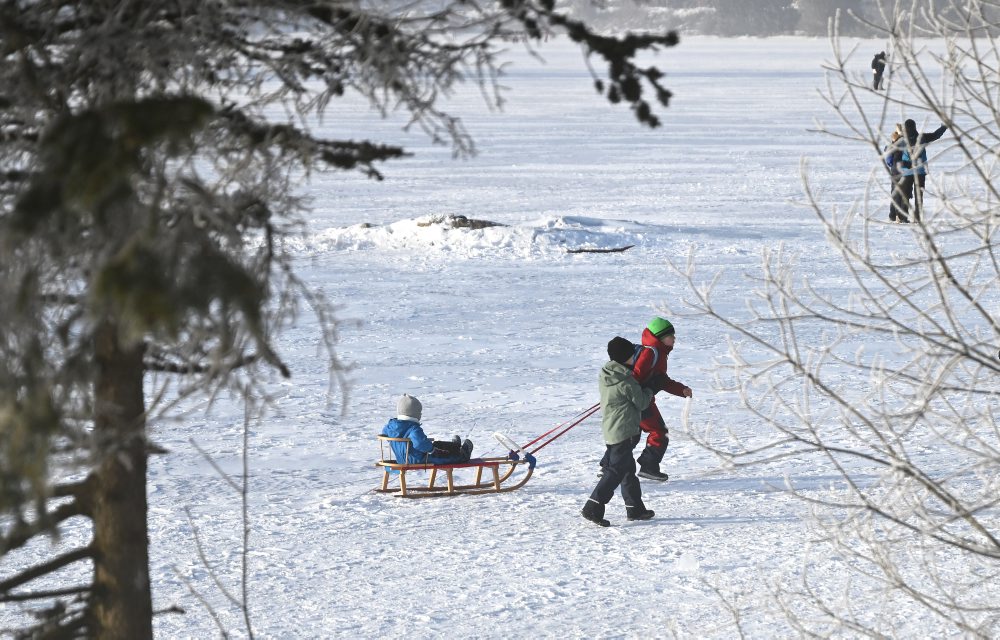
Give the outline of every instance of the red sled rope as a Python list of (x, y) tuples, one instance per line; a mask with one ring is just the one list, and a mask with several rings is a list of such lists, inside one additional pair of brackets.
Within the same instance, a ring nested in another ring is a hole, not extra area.
[[(578, 418), (574, 420), (566, 426), (533, 449), (530, 453), (533, 455), (552, 442), (600, 410), (600, 402), (586, 410), (581, 414), (577, 414)], [(548, 436), (565, 425), (567, 424), (564, 422), (526, 445), (529, 446)]]

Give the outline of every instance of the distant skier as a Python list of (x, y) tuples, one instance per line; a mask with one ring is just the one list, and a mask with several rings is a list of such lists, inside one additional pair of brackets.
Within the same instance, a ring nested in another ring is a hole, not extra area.
[[(948, 127), (943, 124), (931, 133), (918, 133), (915, 121), (908, 118), (904, 123), (904, 134), (894, 145), (891, 152), (886, 154), (886, 162), (898, 166), (900, 178), (900, 190), (903, 195), (900, 204), (903, 211), (901, 218), (905, 221), (906, 213), (912, 213), (912, 221), (920, 221), (923, 215), (923, 200), (928, 164), (926, 145), (941, 138)], [(910, 205), (911, 199), (913, 201), (912, 212)]]
[(625, 338), (615, 337), (606, 345), (610, 360), (601, 369), (598, 379), (602, 417), (602, 434), (606, 445), (604, 469), (600, 479), (581, 512), (586, 519), (606, 528), (611, 523), (604, 518), (606, 505), (612, 498), (616, 488), (620, 487), (628, 520), (648, 520), (654, 516), (654, 511), (646, 509), (642, 500), (640, 484), (636, 476), (636, 464), (632, 452), (642, 437), (639, 425), (642, 410), (649, 406), (655, 391), (642, 387), (632, 374), (636, 347)]
[(406, 438), (410, 439), (409, 457), (406, 456), (406, 443), (391, 442), (391, 446), (397, 463), (404, 464), (443, 464), (465, 462), (471, 458), (473, 443), (467, 438), (463, 443), (458, 435), (449, 441), (433, 441), (426, 436), (420, 424), (422, 409), (419, 399), (404, 393), (397, 402), (397, 417), (389, 420), (380, 435), (397, 438)]
[[(633, 369), (634, 377), (645, 386), (652, 386), (654, 392), (662, 390), (679, 397), (692, 397), (693, 393), (690, 388), (679, 382), (670, 378), (667, 371), (668, 357), (675, 343), (675, 329), (669, 321), (661, 317), (654, 317), (648, 324), (641, 336), (642, 348), (636, 357)], [(668, 431), (654, 399), (642, 414), (641, 429), (648, 434), (645, 447), (638, 459), (639, 468), (638, 476), (647, 479), (666, 482), (668, 475), (660, 471), (660, 465), (669, 443)]]
[(881, 90), (883, 83), (883, 76), (886, 65), (887, 57), (885, 51), (881, 51), (875, 55), (871, 63), (871, 66), (873, 74), (873, 86), (874, 90)]

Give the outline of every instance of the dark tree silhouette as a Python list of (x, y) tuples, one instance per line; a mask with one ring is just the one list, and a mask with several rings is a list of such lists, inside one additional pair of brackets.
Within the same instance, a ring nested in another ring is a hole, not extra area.
[[(230, 391), (252, 398), (276, 375), (292, 375), (273, 346), (277, 335), (303, 311), (318, 313), (334, 376), (339, 368), (333, 349), (336, 325), (327, 303), (297, 280), (285, 241), (303, 228), (303, 203), (295, 196), (298, 180), (316, 170), (358, 170), (378, 180), (380, 163), (404, 156), (402, 148), (318, 137), (304, 124), (347, 91), (365, 95), (375, 109), (403, 108), (433, 139), (453, 144), (459, 154), (473, 151), (471, 136), (442, 108), (441, 95), (466, 78), (481, 83), (489, 100), (498, 101), (501, 52), (511, 35), (535, 43), (554, 31), (563, 32), (607, 66), (608, 76), (595, 84), (608, 100), (627, 103), (640, 123), (657, 126), (653, 104), (667, 105), (670, 95), (657, 68), (636, 65), (636, 53), (677, 44), (674, 33), (604, 37), (554, 10), (553, 0), (507, 0), (482, 6), (462, 1), (406, 4), (406, 11), (328, 1), (94, 0), (1, 0), (0, 7), (0, 296), (0, 508), (2, 513), (0, 601), (32, 604), (39, 618), (23, 635), (142, 639), (153, 635), (147, 536), (146, 463), (157, 448), (147, 435), (148, 421), (170, 412), (177, 398)], [(76, 548), (36, 564), (15, 554), (35, 538), (56, 531), (73, 517), (89, 520), (92, 539)], [(38, 588), (39, 580), (80, 562), (90, 562), (93, 578), (86, 583)], [(274, 120), (274, 113), (292, 113), (288, 120)]]

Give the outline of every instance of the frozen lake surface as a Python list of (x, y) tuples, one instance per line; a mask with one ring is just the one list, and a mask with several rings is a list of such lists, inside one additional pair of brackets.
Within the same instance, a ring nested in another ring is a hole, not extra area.
[[(355, 99), (335, 103), (323, 124), (326, 136), (403, 144), (415, 155), (383, 166), (383, 183), (350, 174), (316, 174), (308, 189), (314, 207), (309, 234), (299, 242), (302, 276), (340, 306), (339, 356), (350, 365), (348, 405), (330, 389), (314, 320), (307, 318), (285, 335), (282, 354), (294, 375), (275, 390), (274, 410), (251, 433), (251, 619), (258, 638), (622, 637), (737, 638), (726, 594), (749, 638), (794, 636), (768, 594), (810, 576), (829, 594), (849, 600), (856, 588), (824, 547), (804, 556), (816, 538), (802, 504), (773, 488), (786, 482), (821, 492), (837, 481), (808, 460), (794, 460), (737, 473), (713, 473), (716, 461), (684, 437), (680, 398), (657, 399), (673, 438), (663, 465), (670, 482), (643, 484), (644, 499), (656, 518), (627, 524), (619, 495), (609, 504), (610, 529), (597, 528), (580, 518), (603, 448), (598, 417), (584, 422), (541, 452), (534, 478), (521, 490), (507, 495), (408, 501), (371, 492), (379, 481), (377, 434), (403, 391), (421, 398), (428, 435), (470, 437), (480, 455), (503, 453), (491, 436), (496, 430), (524, 443), (597, 402), (596, 378), (611, 336), (635, 340), (662, 303), (679, 304), (687, 290), (666, 264), (693, 255), (706, 277), (722, 270), (721, 292), (738, 314), (764, 248), (783, 243), (815, 285), (834, 296), (852, 286), (813, 213), (803, 205), (802, 159), (824, 203), (845, 208), (861, 198), (874, 162), (869, 149), (812, 132), (816, 120), (837, 121), (819, 95), (831, 46), (824, 38), (721, 39), (689, 38), (655, 58), (675, 96), (656, 131), (641, 128), (626, 108), (610, 106), (597, 94), (577, 48), (561, 40), (543, 45), (544, 66), (514, 50), (504, 111), (487, 112), (475, 87), (465, 87), (450, 103), (477, 141), (478, 156), (459, 161), (415, 132), (402, 133), (400, 119), (380, 120)], [(154, 426), (153, 438), (172, 453), (152, 459), (149, 478), (154, 607), (182, 606), (188, 614), (157, 616), (156, 631), (161, 638), (205, 638), (219, 635), (211, 616), (188, 590), (188, 583), (207, 599), (225, 626), (240, 638), (241, 619), (203, 567), (184, 508), (189, 508), (208, 559), (229, 589), (238, 594), (241, 531), (239, 499), (190, 444), (191, 438), (231, 473), (239, 473), (242, 406), (223, 399), (208, 413)], [(689, 421), (751, 433), (762, 427), (740, 409), (737, 397), (712, 390), (713, 359), (726, 353), (726, 336), (718, 327), (677, 324), (678, 343), (670, 359), (670, 375), (694, 389)], [(902, 637), (934, 637), (937, 621), (923, 610), (873, 597), (852, 603), (865, 615), (893, 619)], [(446, 229), (432, 221), (456, 214), (503, 224), (483, 230)], [(887, 251), (898, 249), (904, 229), (877, 226), (873, 242)], [(868, 59), (883, 44), (869, 40), (859, 46), (858, 74), (865, 75)], [(610, 248), (635, 245), (624, 253), (568, 254), (566, 248)], [(944, 156), (933, 161), (942, 173), (953, 168)]]

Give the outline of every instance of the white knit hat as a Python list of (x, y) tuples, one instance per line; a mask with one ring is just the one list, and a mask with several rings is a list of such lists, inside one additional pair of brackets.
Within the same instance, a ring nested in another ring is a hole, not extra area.
[(407, 394), (403, 394), (397, 402), (397, 419), (418, 422), (420, 421), (422, 412), (422, 405), (418, 399)]

